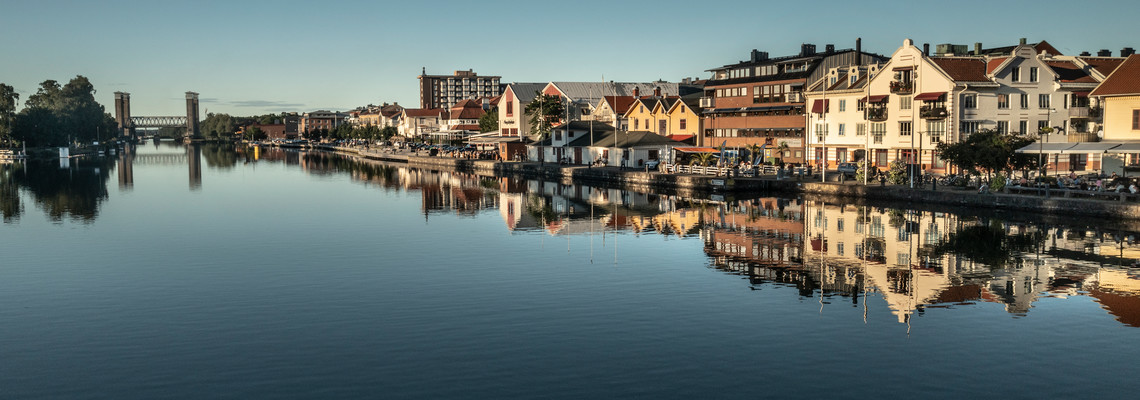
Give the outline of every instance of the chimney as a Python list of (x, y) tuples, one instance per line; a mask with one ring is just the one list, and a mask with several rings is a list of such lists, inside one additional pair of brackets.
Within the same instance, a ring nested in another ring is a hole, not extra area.
[(752, 49), (751, 54), (751, 60), (752, 62), (756, 62), (759, 61), (759, 51), (756, 49)]
[(638, 97), (639, 95), (639, 88), (637, 87), (635, 87), (632, 92), (632, 96), (634, 97)]
[(835, 52), (835, 48), (834, 44), (826, 44), (825, 47), (825, 52), (828, 53), (833, 53)]
[(982, 43), (977, 41), (974, 45), (974, 55), (976, 56), (981, 55), (982, 49)]
[(661, 97), (661, 91), (660, 87), (656, 87), (654, 90), (654, 96), (657, 97)]
[(930, 47), (929, 43), (924, 43), (923, 46), (923, 52), (924, 56), (929, 56), (930, 54)]
[(1122, 49), (1120, 53), (1121, 57), (1128, 57), (1134, 54), (1135, 54), (1135, 50), (1131, 47), (1126, 47)]
[(1019, 45), (1021, 45), (1023, 46), (1027, 44), (1027, 38), (1020, 38), (1019, 41)]
[(683, 78), (681, 82), (683, 84), (690, 84), (691, 82), (691, 78), (685, 77), (687, 78)]
[(861, 42), (861, 38), (857, 38), (856, 41), (856, 45), (855, 49), (856, 53), (855, 58), (855, 65), (857, 66), (861, 66), (862, 64), (862, 55)]
[(1106, 49), (1102, 49), (1097, 52), (1097, 56), (1102, 57), (1111, 57), (1111, 51)]
[(816, 48), (814, 44), (801, 44), (801, 56), (810, 56), (815, 54), (815, 52)]
[(1078, 56), (1087, 57), (1092, 55), (1087, 51), (1082, 51)]

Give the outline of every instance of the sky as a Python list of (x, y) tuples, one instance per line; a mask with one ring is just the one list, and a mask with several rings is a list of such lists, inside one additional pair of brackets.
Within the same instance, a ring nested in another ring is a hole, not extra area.
[(634, 1), (375, 1), (106, 1), (0, 0), (0, 82), (14, 86), (25, 100), (48, 78), (64, 83), (79, 74), (88, 77), (96, 88), (96, 99), (113, 114), (113, 92), (130, 92), (133, 116), (184, 115), (185, 91), (199, 92), (202, 112), (250, 115), (288, 111), (347, 110), (363, 105), (395, 102), (408, 107), (418, 107), (418, 79), (422, 69), (440, 75), (471, 69), (481, 75), (500, 75), (503, 82), (679, 80), (686, 77), (708, 78), (706, 70), (742, 60), (755, 48), (776, 57), (797, 54), (802, 42), (853, 49), (856, 36), (862, 38), (863, 50), (889, 56), (908, 38), (920, 43), (982, 44), (987, 47), (1014, 45), (1023, 37), (1033, 43), (1045, 39), (1065, 55), (1108, 48), (1116, 56), (1123, 47), (1140, 48), (1140, 25), (1133, 20), (1140, 7), (1134, 0), (1102, 1), (789, 1), (723, 0), (712, 3), (674, 0)]

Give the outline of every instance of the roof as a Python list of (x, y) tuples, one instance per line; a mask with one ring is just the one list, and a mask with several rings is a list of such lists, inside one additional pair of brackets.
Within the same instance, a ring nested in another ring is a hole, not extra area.
[(442, 109), (404, 109), (403, 112), (409, 117), (438, 117), (442, 115), (446, 111)]
[(986, 63), (980, 58), (974, 57), (931, 57), (930, 59), (939, 67), (948, 74), (953, 81), (968, 82), (991, 82), (986, 73), (987, 69)]
[(1124, 58), (1114, 57), (1076, 57), (1080, 60), (1090, 65), (1095, 70), (1105, 76), (1112, 74), (1115, 69), (1126, 60)]
[(991, 59), (987, 62), (987, 66), (986, 73), (991, 75), (1004, 61), (1008, 59), (1008, 57), (999, 57)]
[(453, 120), (460, 119), (477, 119), (483, 116), (485, 113), (481, 103), (477, 101), (469, 99), (465, 99), (452, 106), (449, 113), (449, 118)]
[(616, 132), (610, 131), (600, 135), (595, 134), (593, 142), (590, 141), (590, 136), (584, 136), (575, 140), (570, 142), (567, 146), (572, 147), (611, 147), (626, 148), (648, 146), (684, 146), (685, 144), (651, 132)]
[(592, 103), (600, 100), (605, 96), (632, 96), (635, 88), (639, 95), (651, 95), (655, 89), (660, 88), (662, 95), (684, 95), (701, 90), (699, 86), (693, 85), (684, 85), (676, 83), (662, 81), (637, 83), (625, 82), (550, 82), (566, 96), (574, 100), (588, 100)]
[[(545, 83), (511, 83), (506, 85), (514, 93), (514, 97), (518, 99), (520, 103), (528, 103), (535, 98), (537, 93), (541, 92), (547, 84)], [(504, 88), (504, 93), (507, 91)]]
[[(1017, 48), (1020, 45), (1013, 45), (1009, 46), (1005, 46), (986, 49), (981, 49), (981, 55), (1007, 55), (1012, 54), (1013, 50)], [(1042, 40), (1042, 41), (1029, 45), (1034, 48), (1036, 54), (1039, 54), (1043, 50), (1052, 55), (1063, 55), (1059, 51), (1046, 41)]]
[[(586, 131), (590, 130), (592, 125), (595, 133), (610, 131), (612, 131), (616, 128), (608, 124), (597, 121), (582, 121), (576, 120), (569, 123), (569, 129), (572, 131)], [(562, 125), (553, 128), (557, 130), (564, 130)]]
[(1092, 96), (1110, 96), (1133, 95), (1140, 95), (1140, 55), (1131, 55), (1122, 63), (1095, 89), (1089, 94)]
[(396, 104), (392, 104), (381, 107), (380, 112), (383, 116), (387, 118), (391, 118), (395, 116), (400, 114), (404, 108)]
[(1083, 70), (1072, 61), (1053, 60), (1043, 61), (1048, 66), (1058, 75), (1058, 80), (1062, 82), (1077, 83), (1097, 83), (1096, 79)]
[(630, 105), (637, 99), (632, 96), (604, 96), (604, 100), (609, 106), (613, 110), (617, 112), (623, 112), (629, 109)]

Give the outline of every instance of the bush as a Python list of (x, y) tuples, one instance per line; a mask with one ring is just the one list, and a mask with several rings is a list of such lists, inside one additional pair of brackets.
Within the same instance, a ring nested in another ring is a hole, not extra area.
[(1003, 190), (1006, 184), (1006, 177), (1002, 174), (999, 173), (994, 175), (991, 179), (989, 183), (990, 191), (995, 192)]
[(907, 179), (906, 163), (905, 163), (901, 159), (891, 162), (889, 170), (886, 172), (887, 176), (887, 181), (892, 184), (901, 184), (906, 183)]

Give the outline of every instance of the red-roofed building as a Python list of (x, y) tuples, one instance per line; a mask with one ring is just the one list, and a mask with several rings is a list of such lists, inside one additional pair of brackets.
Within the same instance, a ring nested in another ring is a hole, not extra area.
[(402, 109), (399, 119), (398, 135), (408, 138), (414, 138), (418, 137), (439, 131), (443, 121), (447, 114), (447, 110), (441, 109)]
[(1124, 61), (1098, 86), (1091, 92), (1091, 96), (1097, 98), (1103, 106), (1104, 114), (1104, 139), (1115, 141), (1140, 141), (1140, 55), (1131, 55)]

